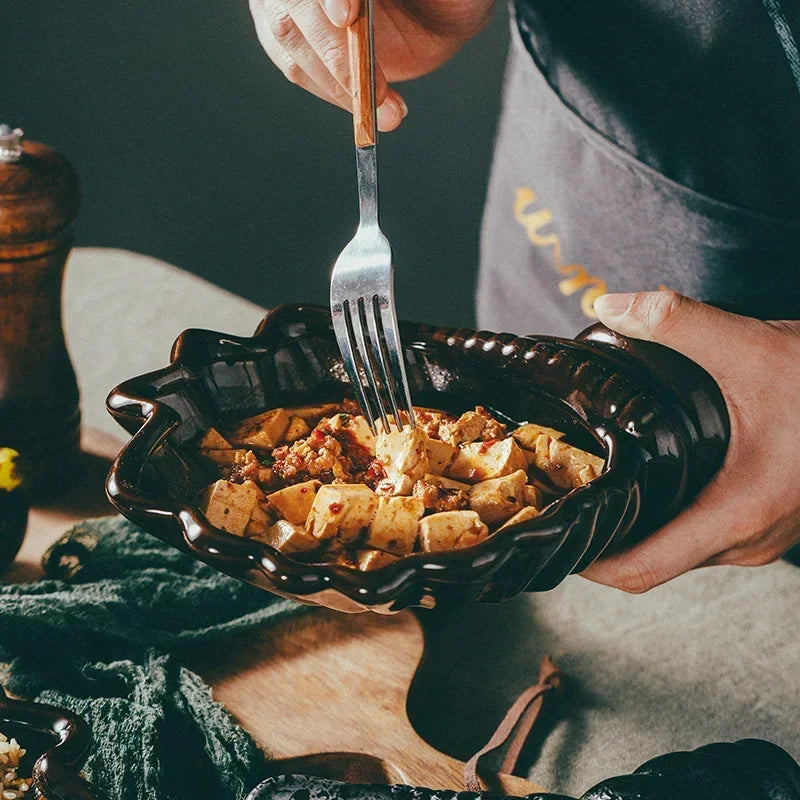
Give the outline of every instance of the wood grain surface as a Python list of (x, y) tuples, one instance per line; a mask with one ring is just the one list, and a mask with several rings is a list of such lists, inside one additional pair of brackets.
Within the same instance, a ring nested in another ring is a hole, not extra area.
[(353, 100), (354, 135), (356, 147), (366, 147), (376, 144), (376, 125), (373, 92), (372, 73), (370, 62), (371, 0), (361, 0), (358, 18), (347, 30)]
[(71, 225), (79, 206), (78, 176), (65, 158), (44, 145), (26, 141), (22, 157), (15, 161), (0, 160), (0, 443), (22, 452), (19, 462), (29, 485), (34, 485), (40, 493), (49, 487), (62, 486), (74, 475), (79, 444), (79, 397), (75, 374), (66, 349), (62, 324), (62, 284), (64, 268), (71, 244)]
[[(276, 758), (275, 773), (296, 772), (317, 774), (357, 781), (397, 782), (463, 791), (463, 763), (432, 748), (414, 730), (406, 713), (407, 695), (424, 650), (424, 633), (414, 613), (407, 611), (388, 618), (370, 614), (346, 615), (326, 610), (317, 610), (261, 632), (220, 657), (194, 666), (215, 688), (215, 694)], [(505, 794), (526, 794), (540, 789), (529, 782), (513, 776), (481, 774), (487, 787)]]
[[(353, 781), (408, 783), (443, 789), (463, 790), (463, 763), (435, 749), (419, 736), (409, 721), (406, 709), (409, 691), (424, 651), (424, 632), (415, 614), (409, 611), (390, 617), (368, 614), (347, 615), (325, 610), (316, 610), (233, 641), (222, 651), (215, 646), (188, 665), (212, 684), (215, 696), (273, 757), (273, 773), (297, 772)], [(117, 438), (90, 430), (84, 433), (80, 480), (68, 493), (32, 510), (26, 539), (15, 564), (1, 577), (6, 581), (31, 581), (41, 576), (40, 558), (45, 550), (72, 524), (84, 518), (112, 513), (103, 490), (105, 475), (121, 443)], [(522, 795), (542, 789), (520, 777), (480, 773), (487, 788), (507, 794)]]

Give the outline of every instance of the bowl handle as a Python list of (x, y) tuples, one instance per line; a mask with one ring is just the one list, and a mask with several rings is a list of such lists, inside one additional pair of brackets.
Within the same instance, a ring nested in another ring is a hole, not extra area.
[(698, 364), (674, 350), (656, 343), (624, 337), (598, 322), (587, 328), (575, 337), (576, 341), (589, 344), (606, 358), (624, 360), (629, 369), (632, 363), (663, 395), (669, 393), (675, 397), (681, 410), (686, 414), (697, 434), (697, 441), (693, 442), (694, 457), (692, 467), (690, 493), (694, 494), (708, 482), (723, 462), (730, 436), (730, 420), (726, 403), (718, 385), (711, 375)]

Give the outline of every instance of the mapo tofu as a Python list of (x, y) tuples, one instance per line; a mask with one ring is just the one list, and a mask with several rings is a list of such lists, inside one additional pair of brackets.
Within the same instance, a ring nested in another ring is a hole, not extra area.
[(392, 422), (390, 430), (373, 434), (354, 402), (346, 400), (341, 403), (268, 410), (224, 430), (208, 429), (198, 443), (198, 455), (215, 467), (220, 478), (201, 494), (202, 508), (211, 523), (229, 533), (261, 541), (297, 559), (341, 565), (363, 570), (376, 569), (418, 552), (437, 552), (472, 547), (501, 530), (534, 518), (552, 501), (600, 476), (605, 460), (568, 443), (563, 432), (530, 422), (511, 429), (481, 406), (459, 415), (419, 407), (415, 429)]

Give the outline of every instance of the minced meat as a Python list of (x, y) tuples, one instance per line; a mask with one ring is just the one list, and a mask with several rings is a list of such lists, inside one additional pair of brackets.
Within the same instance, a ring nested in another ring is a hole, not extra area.
[(426, 509), (436, 512), (464, 510), (469, 508), (469, 501), (467, 493), (460, 489), (446, 488), (420, 479), (415, 484), (412, 491), (412, 495), (422, 500)]
[(485, 418), (486, 422), (481, 432), (480, 437), (482, 441), (486, 441), (501, 440), (505, 438), (507, 434), (507, 426), (497, 420), (482, 406), (476, 406), (475, 412)]
[(334, 437), (315, 429), (309, 436), (290, 445), (277, 448), (271, 453), (274, 460), (273, 469), (276, 475), (287, 484), (291, 484), (315, 478), (329, 481), (337, 479), (347, 482), (352, 482), (351, 462), (342, 453), (342, 446)]
[(232, 467), (228, 476), (228, 480), (234, 483), (242, 483), (247, 480), (251, 480), (262, 486), (269, 486), (273, 484), (274, 480), (274, 475), (273, 470), (259, 459), (254, 452), (249, 450), (244, 453), (237, 453), (235, 463)]
[(451, 415), (441, 412), (424, 409), (415, 409), (415, 417), (417, 426), (423, 430), (429, 438), (436, 439), (441, 439), (439, 429), (443, 423), (453, 422), (456, 419)]

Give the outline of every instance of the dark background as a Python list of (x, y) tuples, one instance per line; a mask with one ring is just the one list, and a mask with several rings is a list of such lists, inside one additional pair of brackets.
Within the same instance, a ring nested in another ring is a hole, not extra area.
[[(330, 265), (354, 231), (357, 213), (351, 118), (286, 82), (259, 48), (245, 0), (138, 0), (124, 4), (93, 0), (4, 0), (0, 45), (4, 75), (0, 98), (0, 121), (25, 128), (27, 137), (48, 143), (68, 155), (81, 175), (84, 200), (76, 231), (76, 244), (120, 247), (157, 256), (266, 306), (293, 300), (326, 301)], [(394, 247), (399, 312), (403, 317), (442, 323), (472, 325), (480, 217), (487, 180), (506, 44), (506, 13), (498, 9), (490, 27), (438, 72), (402, 87), (411, 112), (399, 130), (380, 139), (382, 225)], [(132, 275), (132, 287), (145, 301), (149, 286), (136, 286)]]

